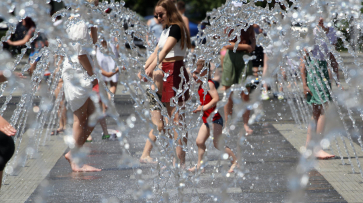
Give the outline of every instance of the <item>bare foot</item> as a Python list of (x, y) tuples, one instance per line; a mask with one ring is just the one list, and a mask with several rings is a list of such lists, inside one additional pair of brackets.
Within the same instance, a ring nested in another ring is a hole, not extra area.
[(244, 126), (244, 128), (246, 132), (246, 136), (251, 135), (252, 135), (253, 131), (246, 123)]
[(233, 163), (228, 171), (228, 173), (233, 173), (235, 168), (237, 167), (238, 168), (239, 167), (236, 161), (235, 163)]
[(322, 150), (319, 150), (315, 155), (316, 158), (319, 159), (328, 159), (336, 157), (334, 156), (336, 155), (332, 155)]
[(65, 156), (65, 158), (70, 164), (73, 172), (98, 172), (102, 170), (103, 169), (99, 169), (85, 164), (81, 167), (79, 167), (76, 163), (72, 162), (70, 152), (68, 152)]
[(189, 172), (194, 172), (196, 169), (195, 165), (194, 167), (188, 169)]
[(140, 157), (139, 162), (142, 164), (156, 164), (157, 162), (158, 161), (154, 161), (154, 159), (149, 156), (145, 156), (147, 157)]
[(98, 172), (102, 170), (103, 169), (99, 169), (85, 164), (81, 167), (80, 168), (77, 164), (73, 163), (72, 165), (71, 163), (72, 170), (75, 172)]
[(51, 135), (58, 135), (59, 133), (63, 133), (64, 131), (64, 129), (63, 128), (59, 128), (56, 130), (51, 132)]
[(92, 136), (91, 135), (87, 138), (86, 142), (92, 142), (93, 140)]
[(201, 171), (199, 167), (198, 168), (195, 166), (193, 167), (188, 169), (189, 172), (195, 172), (200, 170), (200, 173), (204, 173), (205, 171), (204, 167)]

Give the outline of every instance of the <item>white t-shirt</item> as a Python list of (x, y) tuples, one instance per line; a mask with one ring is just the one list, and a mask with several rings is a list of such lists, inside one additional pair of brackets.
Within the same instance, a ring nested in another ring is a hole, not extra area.
[(168, 37), (173, 37), (178, 41), (166, 56), (165, 59), (170, 58), (177, 56), (185, 56), (186, 52), (187, 44), (186, 46), (186, 41), (185, 39), (183, 50), (181, 47), (181, 30), (179, 26), (175, 24), (168, 27), (163, 30), (159, 40), (158, 46), (161, 50), (163, 48), (166, 42)]

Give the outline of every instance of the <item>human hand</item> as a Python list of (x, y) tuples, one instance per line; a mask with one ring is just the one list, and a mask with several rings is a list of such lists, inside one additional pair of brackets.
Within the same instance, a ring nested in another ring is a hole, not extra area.
[(14, 136), (16, 132), (15, 128), (8, 123), (1, 115), (0, 118), (0, 131), (7, 135), (8, 136)]
[(24, 76), (21, 72), (14, 72), (14, 75), (18, 78), (25, 79), (28, 77)]
[(147, 79), (141, 75), (141, 72), (139, 72), (138, 75), (137, 75), (140, 80), (144, 82), (147, 82)]
[(202, 110), (202, 106), (200, 104), (197, 109), (192, 112), (195, 113), (202, 111), (200, 110)]
[(150, 77), (154, 76), (153, 75), (153, 70), (150, 69), (152, 68), (147, 68), (149, 69), (145, 69), (145, 74)]
[(114, 72), (114, 73), (118, 73), (119, 71), (119, 67), (117, 67)]
[(306, 97), (308, 93), (311, 94), (312, 94), (308, 86), (306, 85), (304, 85), (303, 88), (304, 93), (305, 97)]

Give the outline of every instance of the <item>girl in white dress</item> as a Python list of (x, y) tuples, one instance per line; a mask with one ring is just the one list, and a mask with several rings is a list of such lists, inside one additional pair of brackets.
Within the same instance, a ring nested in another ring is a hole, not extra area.
[[(68, 57), (65, 57), (62, 74), (65, 96), (66, 100), (70, 106), (74, 116), (73, 129), (73, 135), (75, 142), (75, 148), (68, 152), (65, 157), (69, 162), (74, 172), (82, 172), (101, 171), (101, 170), (88, 165), (77, 162), (71, 157), (76, 154), (80, 147), (82, 147), (86, 140), (93, 130), (94, 126), (88, 126), (88, 119), (95, 110), (94, 103), (90, 100), (90, 95), (93, 85), (96, 84), (96, 80), (89, 79), (93, 74), (93, 69), (91, 61), (86, 49), (81, 45), (90, 41), (87, 26), (84, 20), (79, 17), (69, 19), (66, 30), (69, 38), (73, 41), (70, 45), (74, 48), (77, 53), (71, 57), (71, 61), (68, 60)], [(94, 44), (97, 39), (97, 31), (95, 27), (91, 27), (91, 31), (93, 42)]]
[[(116, 68), (116, 64), (112, 57), (104, 54), (98, 49), (97, 48), (96, 55), (97, 61), (100, 68), (102, 72), (103, 78), (103, 82), (104, 80), (107, 86), (110, 82), (110, 86), (109, 90), (114, 94), (115, 94), (117, 88), (117, 84), (119, 76), (118, 72), (119, 68)], [(110, 46), (112, 50), (116, 57), (118, 57), (118, 51), (116, 47), (112, 44), (110, 44)], [(101, 42), (102, 46), (107, 50), (107, 43), (105, 40)]]

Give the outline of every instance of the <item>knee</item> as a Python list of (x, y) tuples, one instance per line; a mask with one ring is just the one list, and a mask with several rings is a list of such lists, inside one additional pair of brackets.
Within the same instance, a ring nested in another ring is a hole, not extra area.
[(204, 140), (198, 139), (196, 141), (196, 145), (199, 147), (203, 147), (205, 145)]
[(157, 129), (160, 133), (164, 128), (164, 126), (163, 122), (161, 122), (157, 124)]
[(219, 149), (218, 142), (219, 141), (213, 140), (214, 147), (217, 149)]

